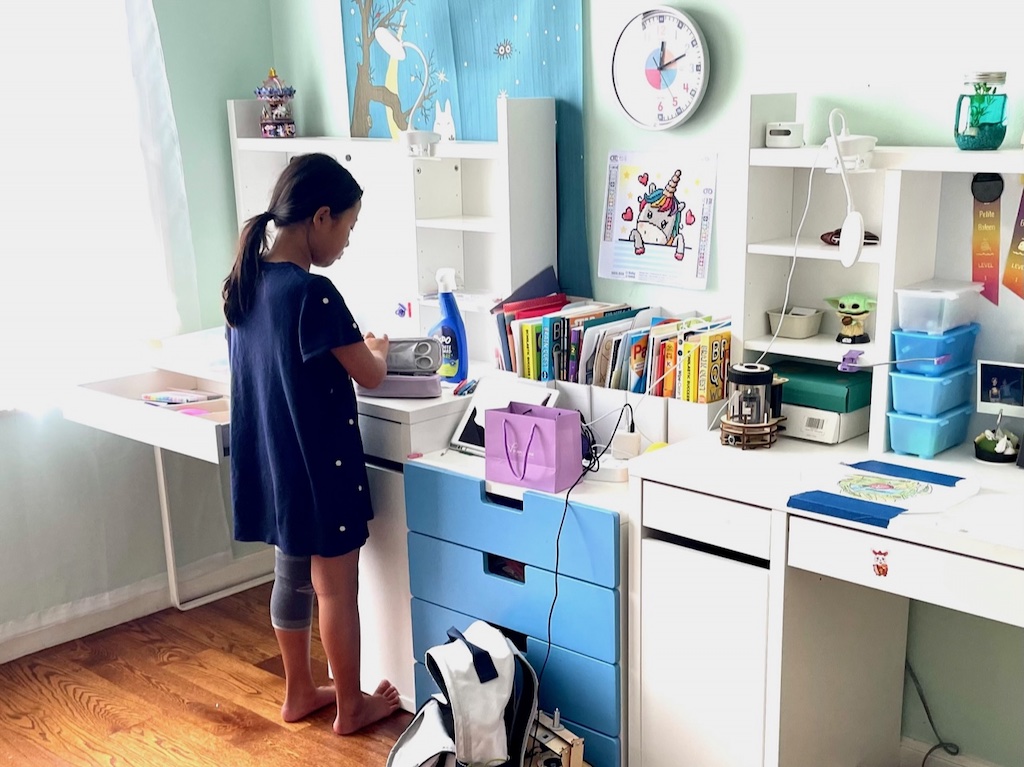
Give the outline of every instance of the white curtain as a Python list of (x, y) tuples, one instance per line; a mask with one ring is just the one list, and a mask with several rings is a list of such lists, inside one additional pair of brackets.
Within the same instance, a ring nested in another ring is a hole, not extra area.
[(199, 327), (198, 293), (179, 149), (162, 54), (151, 0), (24, 0), (2, 14), (0, 48), (4, 53), (4, 107), (0, 120), (5, 136), (5, 157), (0, 176), (0, 408), (47, 408), (58, 404), (61, 390), (72, 383), (112, 375), (136, 365), (146, 341)]

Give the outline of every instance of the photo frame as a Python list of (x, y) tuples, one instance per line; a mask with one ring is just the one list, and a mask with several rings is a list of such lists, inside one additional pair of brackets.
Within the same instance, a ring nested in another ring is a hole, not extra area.
[(977, 412), (997, 415), (1001, 412), (1005, 417), (1024, 418), (1024, 363), (1016, 363), (988, 360), (978, 360), (976, 377), (977, 395)]

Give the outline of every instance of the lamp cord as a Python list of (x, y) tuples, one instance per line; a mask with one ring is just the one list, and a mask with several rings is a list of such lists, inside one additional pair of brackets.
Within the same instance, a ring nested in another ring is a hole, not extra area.
[(905, 668), (913, 683), (920, 699), (929, 723), (935, 736), (939, 742), (927, 751), (921, 763), (921, 767), (924, 767), (926, 762), (932, 753), (940, 749), (944, 750), (948, 755), (955, 756), (960, 753), (960, 747), (955, 743), (944, 740), (938, 732), (929, 706), (926, 700), (923, 689), (908, 659), (905, 659)]
[(833, 118), (838, 115), (842, 120), (843, 131), (847, 129), (845, 116), (840, 109), (835, 108), (830, 112), (828, 122), (830, 135), (832, 139), (840, 174), (842, 179), (847, 199), (847, 214), (854, 212), (853, 202), (844, 161), (835, 130), (833, 122)]

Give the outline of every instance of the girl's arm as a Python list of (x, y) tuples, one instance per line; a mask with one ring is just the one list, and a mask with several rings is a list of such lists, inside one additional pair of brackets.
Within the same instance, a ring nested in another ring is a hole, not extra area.
[(389, 344), (386, 334), (383, 338), (376, 338), (372, 333), (367, 333), (363, 342), (346, 345), (332, 349), (332, 353), (344, 368), (352, 379), (365, 388), (375, 388), (383, 381), (387, 371), (386, 360)]

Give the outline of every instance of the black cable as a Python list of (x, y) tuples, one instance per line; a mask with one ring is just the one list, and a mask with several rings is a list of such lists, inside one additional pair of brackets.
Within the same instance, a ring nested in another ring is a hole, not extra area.
[[(633, 425), (633, 413), (631, 405), (627, 403), (622, 406), (614, 427), (607, 444), (595, 455), (592, 448), (587, 465), (583, 469), (581, 473), (566, 492), (564, 507), (555, 540), (554, 592), (547, 620), (547, 640), (545, 656), (538, 677), (538, 697), (545, 669), (549, 659), (552, 641), (552, 633), (551, 629), (553, 613), (558, 596), (558, 571), (560, 556), (560, 540), (569, 505), (569, 497), (573, 489), (585, 478), (587, 474), (597, 470), (600, 459), (609, 448), (613, 438), (619, 427), (626, 409), (630, 409), (630, 432)], [(534, 721), (533, 740), (535, 744), (537, 740), (537, 729), (539, 725), (539, 716)], [(527, 755), (531, 757), (543, 750), (538, 745), (534, 750)]]
[(921, 767), (923, 767), (931, 754), (942, 748), (948, 755), (955, 756), (960, 753), (960, 747), (955, 743), (946, 741), (939, 735), (921, 685), (908, 659), (905, 659), (905, 668), (915, 687), (924, 709), (926, 716), (935, 736), (939, 742), (926, 752), (925, 756), (922, 760)]

